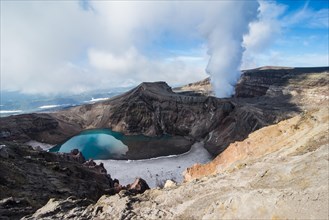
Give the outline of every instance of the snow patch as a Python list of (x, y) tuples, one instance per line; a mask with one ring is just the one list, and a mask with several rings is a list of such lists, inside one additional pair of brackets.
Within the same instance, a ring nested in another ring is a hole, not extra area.
[(191, 166), (196, 163), (200, 163), (202, 164), (211, 161), (212, 157), (204, 147), (203, 142), (199, 142), (192, 145), (191, 149), (186, 153), (179, 155), (174, 155), (163, 157), (154, 158), (142, 160), (96, 160), (97, 164), (98, 163), (102, 162), (107, 171), (111, 176), (113, 178), (119, 179), (121, 185), (126, 185), (133, 182), (136, 177), (140, 177), (146, 180), (146, 181), (150, 187), (155, 187), (164, 184), (166, 180), (171, 179), (177, 182), (182, 182), (183, 178), (182, 174), (185, 169)]
[(21, 110), (0, 110), (0, 114), (4, 114), (15, 113), (19, 113), (23, 111)]
[(26, 142), (25, 144), (29, 145), (35, 149), (39, 147), (43, 150), (46, 151), (47, 151), (56, 145), (53, 145), (45, 143), (40, 142), (33, 140)]
[(38, 108), (43, 109), (47, 109), (59, 107), (61, 105), (43, 105), (45, 106), (41, 106)]
[(94, 103), (99, 101), (103, 101), (108, 99), (110, 98), (92, 98), (92, 99), (88, 101), (83, 101), (86, 103)]

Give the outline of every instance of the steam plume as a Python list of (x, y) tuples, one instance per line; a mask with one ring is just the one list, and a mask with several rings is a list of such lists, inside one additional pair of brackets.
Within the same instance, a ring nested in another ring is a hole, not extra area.
[[(219, 11), (203, 24), (206, 28), (202, 30), (208, 40), (208, 53), (210, 57), (206, 71), (211, 77), (211, 81), (217, 97), (228, 97), (234, 93), (234, 87), (240, 75), (240, 66), (244, 49), (242, 46), (243, 37), (248, 31), (248, 27), (250, 23), (257, 18), (257, 10), (259, 6), (258, 2), (244, 1), (236, 1), (228, 3), (223, 1)], [(231, 13), (229, 17), (223, 17), (227, 12)]]

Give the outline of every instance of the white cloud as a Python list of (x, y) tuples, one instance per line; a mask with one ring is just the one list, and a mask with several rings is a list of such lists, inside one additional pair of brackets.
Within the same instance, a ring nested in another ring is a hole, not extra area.
[(176, 85), (182, 82), (186, 83), (190, 81), (195, 81), (207, 77), (203, 67), (206, 65), (208, 56), (205, 55), (200, 57), (185, 57), (180, 56), (157, 60), (148, 58), (139, 53), (135, 48), (130, 48), (125, 53), (118, 55), (109, 52), (93, 49), (89, 50), (88, 57), (91, 65), (100, 73), (106, 78), (111, 78), (112, 83), (121, 81), (126, 84), (134, 82), (149, 81), (166, 81), (172, 85)]
[[(97, 88), (107, 88), (113, 86), (123, 85), (145, 81), (163, 80), (173, 84), (185, 83), (202, 79), (207, 76), (205, 70), (208, 57), (204, 47), (205, 43), (212, 58), (207, 68), (214, 78), (224, 77), (223, 72), (230, 78), (231, 71), (236, 69), (240, 61), (239, 55), (231, 59), (229, 54), (240, 53), (241, 35), (246, 32), (248, 23), (255, 15), (258, 3), (228, 2), (224, 1), (212, 2), (161, 2), (93, 1), (82, 4), (76, 1), (1, 1), (1, 89), (8, 90), (18, 90), (29, 93), (56, 93), (79, 92)], [(193, 43), (186, 49), (179, 48), (179, 44), (170, 49), (170, 38), (183, 42), (196, 41), (200, 44)], [(157, 53), (148, 53), (151, 47), (155, 52), (157, 47), (166, 50), (159, 57)], [(234, 83), (237, 73), (233, 73), (234, 78), (227, 80), (230, 84)], [(191, 56), (188, 52), (176, 53), (180, 50), (194, 51)], [(222, 68), (211, 63), (215, 60)], [(167, 44), (168, 48), (162, 45), (157, 44)]]
[[(328, 36), (321, 36), (327, 40), (323, 40), (318, 37), (322, 35), (314, 35), (311, 31), (316, 28), (318, 29), (327, 30), (329, 26), (329, 10), (326, 8), (318, 10), (311, 9), (307, 1), (303, 8), (294, 11), (288, 10), (288, 6), (272, 1), (260, 1), (260, 13), (257, 21), (250, 24), (250, 33), (244, 36), (244, 45), (246, 49), (243, 56), (243, 60), (242, 69), (246, 69), (253, 68), (265, 65), (294, 66), (323, 66), (328, 65), (328, 48)], [(303, 28), (304, 34), (311, 33), (308, 37), (303, 36), (299, 36), (297, 32), (293, 32), (295, 28)], [(306, 55), (300, 52), (302, 46), (309, 48), (314, 48), (313, 52), (305, 49)], [(319, 42), (326, 42), (322, 44), (323, 50), (315, 49), (315, 47), (319, 48)], [(280, 45), (282, 48), (275, 48), (275, 44)], [(302, 59), (308, 59), (303, 61)]]
[(243, 58), (242, 69), (246, 69), (253, 68), (259, 66), (258, 60), (259, 55), (265, 52), (281, 34), (282, 30), (282, 24), (278, 18), (285, 12), (286, 8), (284, 5), (281, 5), (274, 2), (264, 1), (260, 1), (258, 20), (249, 24), (250, 29), (248, 34), (244, 36), (243, 44), (246, 49), (244, 53)]
[[(271, 46), (276, 42), (292, 41), (294, 36), (286, 37), (286, 31), (295, 26), (324, 29), (328, 28), (328, 9), (313, 10), (308, 5), (296, 11), (287, 13), (287, 6), (271, 1), (260, 1), (258, 21), (250, 23), (257, 15), (258, 2), (254, 1), (195, 1), (191, 2), (177, 1), (86, 1), (82, 4), (77, 1), (1, 1), (1, 90), (18, 90), (28, 93), (78, 93), (83, 91), (136, 84), (145, 81), (166, 81), (173, 85), (181, 84), (206, 78), (206, 68), (222, 97), (232, 92), (234, 83), (239, 76), (239, 69), (242, 53), (241, 41), (246, 49), (243, 55), (242, 68), (251, 68), (263, 65), (321, 65), (326, 64), (327, 54), (316, 51), (304, 55), (298, 52), (295, 57)], [(312, 49), (315, 40), (301, 37), (300, 44)], [(251, 32), (247, 34), (249, 26)]]
[(281, 5), (271, 2), (260, 1), (260, 13), (257, 21), (250, 23), (249, 27), (250, 29), (249, 34), (244, 36), (244, 45), (249, 51), (256, 52), (264, 51), (264, 48), (267, 48), (271, 43), (275, 39), (281, 34), (281, 23), (277, 18), (283, 14), (286, 8), (285, 6)]
[[(30, 2), (1, 1), (1, 89), (18, 90), (25, 92), (35, 92), (42, 93), (64, 91), (70, 91), (77, 79), (73, 79), (75, 72), (67, 65), (71, 59), (80, 55), (87, 40), (88, 36), (85, 32), (85, 25), (90, 26), (87, 13), (80, 10), (76, 2), (62, 2), (60, 5), (55, 2)], [(68, 82), (70, 78), (74, 81)]]

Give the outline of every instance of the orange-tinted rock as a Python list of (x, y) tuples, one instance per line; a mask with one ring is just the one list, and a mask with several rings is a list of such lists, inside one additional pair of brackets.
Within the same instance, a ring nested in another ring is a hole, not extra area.
[(247, 165), (256, 159), (268, 154), (279, 150), (288, 146), (294, 146), (301, 149), (309, 145), (313, 138), (319, 137), (320, 140), (323, 135), (325, 137), (327, 134), (329, 119), (328, 113), (326, 109), (322, 109), (311, 112), (307, 112), (303, 114), (281, 122), (277, 124), (263, 128), (250, 134), (247, 139), (241, 142), (237, 142), (230, 144), (228, 148), (209, 163), (203, 165), (197, 164), (186, 170), (184, 176), (185, 181), (189, 181), (225, 171), (231, 171), (235, 169), (239, 169)]

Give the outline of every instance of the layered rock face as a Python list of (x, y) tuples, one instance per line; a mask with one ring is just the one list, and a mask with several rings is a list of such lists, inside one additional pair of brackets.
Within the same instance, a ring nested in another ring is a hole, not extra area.
[(328, 102), (329, 92), (328, 86), (329, 82), (329, 67), (313, 68), (289, 68), (267, 67), (244, 71), (236, 87), (235, 97), (231, 99), (238, 104), (234, 111), (215, 129), (206, 137), (206, 147), (214, 152), (221, 153), (232, 141), (224, 134), (235, 134), (235, 141), (240, 141), (246, 138), (249, 133), (267, 125), (273, 124), (285, 119), (290, 118), (306, 110), (311, 110)]
[(88, 107), (86, 106), (71, 110), (70, 113), (82, 113), (82, 116), (95, 113), (99, 109), (103, 108), (96, 120), (89, 121), (85, 120), (85, 128), (106, 127), (116, 131), (120, 131), (126, 134), (144, 134), (149, 136), (153, 136), (167, 134), (200, 138), (205, 136), (207, 131), (213, 127), (215, 122), (210, 119), (215, 118), (221, 120), (234, 109), (234, 105), (229, 101), (223, 100), (219, 100), (213, 97), (199, 97), (179, 95), (173, 92), (169, 86), (163, 82), (156, 83), (143, 83), (134, 89), (123, 95), (115, 98), (107, 102), (101, 103)]
[(177, 93), (188, 95), (202, 95), (207, 96), (214, 95), (212, 88), (211, 83), (210, 77), (209, 77), (205, 79), (194, 83), (190, 83), (186, 85), (179, 87), (173, 88), (173, 91)]
[(31, 140), (35, 140), (41, 142), (51, 144), (57, 144), (64, 141), (68, 138), (80, 132), (82, 128), (77, 121), (77, 123), (70, 123), (66, 121), (61, 120), (55, 117), (51, 114), (46, 114), (42, 113), (38, 114), (34, 113), (32, 114), (26, 114), (11, 116), (3, 118), (0, 118), (0, 140), (9, 141), (16, 140), (14, 141), (26, 142)]
[[(228, 100), (221, 100), (214, 97), (196, 96), (189, 96), (174, 93), (166, 83), (162, 82), (156, 83), (143, 83), (136, 88), (120, 96), (105, 102), (73, 108), (68, 111), (55, 113), (54, 116), (60, 120), (65, 121), (71, 124), (78, 120), (77, 115), (80, 119), (80, 123), (84, 129), (97, 128), (108, 128), (128, 134), (144, 134), (149, 136), (153, 136), (167, 134), (175, 136), (184, 136), (195, 141), (205, 138), (211, 130), (215, 129), (235, 108), (236, 104)], [(230, 135), (234, 138), (234, 134), (227, 133), (226, 136)], [(218, 152), (214, 151), (212, 153), (216, 154)]]
[[(263, 67), (255, 69), (247, 70), (243, 71), (243, 73), (236, 87), (236, 92), (235, 96), (244, 98), (261, 96), (273, 94), (273, 90), (274, 91), (278, 92), (274, 95), (280, 95), (279, 91), (280, 92), (284, 92), (280, 89), (287, 87), (292, 87), (296, 85), (305, 83), (312, 87), (317, 86), (309, 82), (313, 80), (307, 78), (311, 75), (315, 73), (322, 73), (327, 72), (328, 74), (329, 69), (328, 67), (306, 68), (272, 67)], [(323, 77), (324, 81), (316, 83), (324, 85), (327, 83), (327, 77)], [(301, 91), (306, 88), (300, 88)]]

